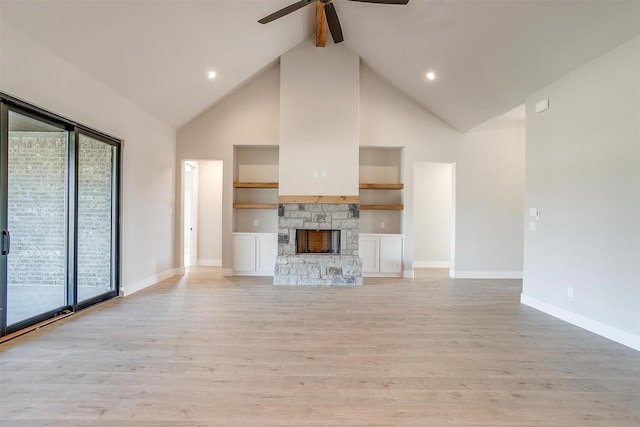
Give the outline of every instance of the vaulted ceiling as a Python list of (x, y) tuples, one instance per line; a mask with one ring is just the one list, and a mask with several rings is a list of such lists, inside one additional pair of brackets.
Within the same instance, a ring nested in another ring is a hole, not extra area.
[[(399, 89), (458, 130), (466, 131), (521, 104), (526, 96), (640, 33), (640, 1), (440, 0), (412, 0), (405, 6), (370, 4), (345, 0), (333, 0), (342, 24), (346, 46), (359, 55), (363, 62)], [(207, 0), (201, 1), (183, 0), (161, 1), (124, 0), (44, 1), (0, 0), (0, 19), (49, 49), (173, 127), (179, 128), (276, 60), (280, 55), (312, 35), (315, 30), (314, 7), (307, 7), (266, 25), (258, 24), (258, 19), (297, 0)], [(435, 81), (427, 81), (424, 76), (428, 70), (436, 73)], [(205, 74), (214, 69), (218, 76), (210, 81)], [(332, 41), (328, 38), (326, 49), (332, 49)]]

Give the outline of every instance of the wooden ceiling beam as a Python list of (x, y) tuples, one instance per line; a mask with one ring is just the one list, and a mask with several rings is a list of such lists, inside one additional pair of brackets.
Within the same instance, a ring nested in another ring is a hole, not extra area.
[(324, 4), (320, 0), (316, 0), (316, 47), (325, 47), (326, 43), (326, 20), (324, 8)]

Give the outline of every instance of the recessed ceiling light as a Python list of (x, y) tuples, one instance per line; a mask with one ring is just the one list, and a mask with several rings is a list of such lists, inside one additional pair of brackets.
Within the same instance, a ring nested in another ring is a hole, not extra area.
[(426, 75), (425, 75), (428, 80), (434, 80), (435, 78), (435, 73), (433, 72), (427, 72)]
[(209, 79), (214, 79), (216, 76), (217, 75), (215, 71), (209, 71), (208, 74), (207, 73)]

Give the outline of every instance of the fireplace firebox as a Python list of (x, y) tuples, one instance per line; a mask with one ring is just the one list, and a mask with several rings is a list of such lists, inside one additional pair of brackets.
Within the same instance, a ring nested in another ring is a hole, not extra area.
[(296, 254), (340, 254), (340, 230), (320, 230), (298, 229), (296, 231)]

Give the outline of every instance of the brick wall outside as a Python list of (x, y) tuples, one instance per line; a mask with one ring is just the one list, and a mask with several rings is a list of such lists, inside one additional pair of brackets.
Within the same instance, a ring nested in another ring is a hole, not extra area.
[(103, 287), (105, 291), (110, 289), (111, 265), (111, 206), (112, 168), (113, 148), (109, 145), (82, 135), (80, 137), (79, 156), (78, 221), (78, 286)]
[(8, 257), (8, 285), (48, 285), (65, 286), (66, 258), (66, 200), (65, 167), (67, 147), (67, 134), (47, 133), (24, 133), (19, 136), (9, 135), (8, 228), (11, 234), (11, 251)]
[[(65, 134), (31, 132), (27, 133), (11, 133), (9, 140), (8, 224), (11, 235), (11, 252), (8, 258), (8, 282), (9, 286), (32, 285), (47, 285), (64, 286), (66, 266), (66, 163), (67, 142)], [(111, 230), (111, 176), (113, 151), (112, 147), (81, 135), (80, 141), (78, 206), (78, 286), (95, 286), (109, 289), (110, 282)]]

